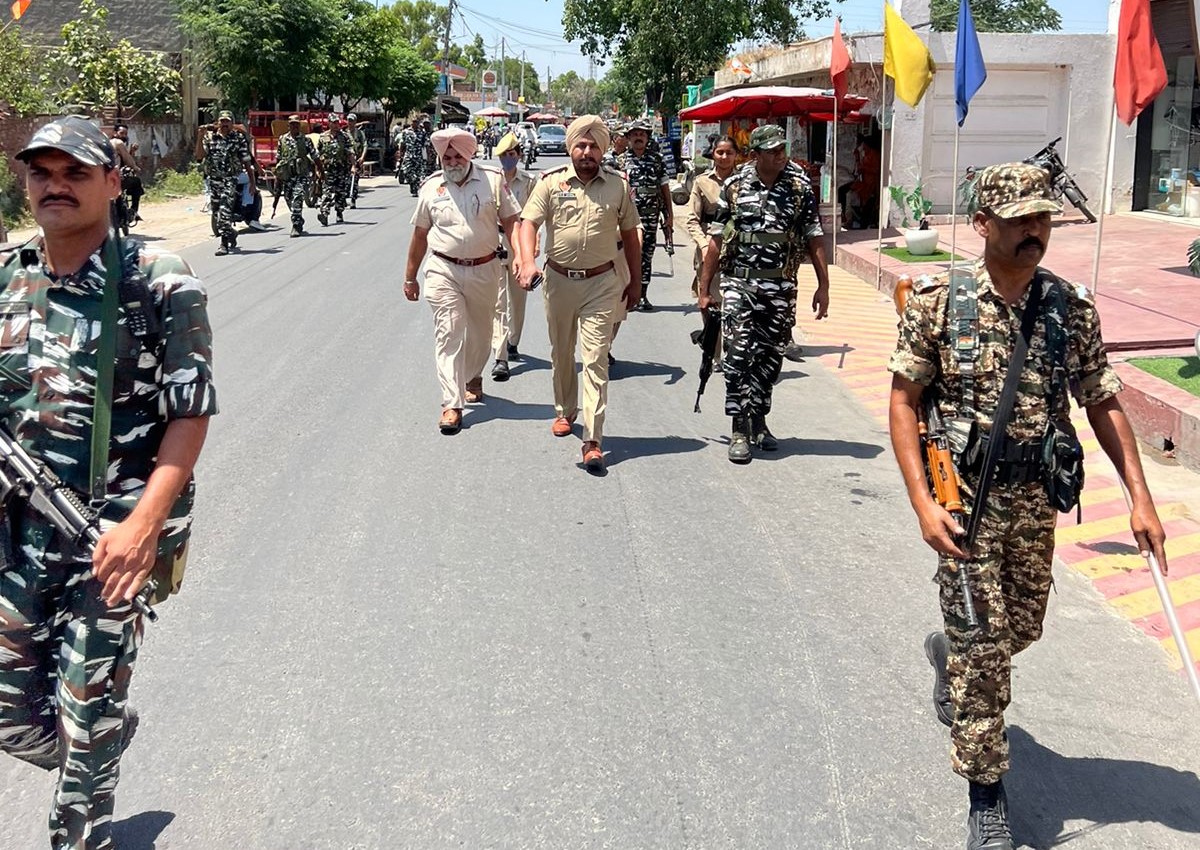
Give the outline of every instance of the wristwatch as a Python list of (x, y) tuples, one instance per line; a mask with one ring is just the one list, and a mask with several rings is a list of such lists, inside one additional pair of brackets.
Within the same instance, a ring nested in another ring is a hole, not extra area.
[(417, 285), (419, 283), (415, 280), (407, 280), (404, 282), (404, 286), (407, 286), (411, 284), (413, 285)]

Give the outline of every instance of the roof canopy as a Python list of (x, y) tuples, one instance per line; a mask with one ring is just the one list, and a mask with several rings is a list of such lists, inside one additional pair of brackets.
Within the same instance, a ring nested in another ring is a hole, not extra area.
[[(830, 114), (834, 113), (835, 99), (832, 91), (805, 87), (741, 87), (685, 109), (679, 113), (680, 120), (717, 121), (723, 120), (777, 118), (808, 115), (812, 113)], [(849, 113), (867, 104), (867, 98), (848, 93), (837, 107), (841, 113)]]

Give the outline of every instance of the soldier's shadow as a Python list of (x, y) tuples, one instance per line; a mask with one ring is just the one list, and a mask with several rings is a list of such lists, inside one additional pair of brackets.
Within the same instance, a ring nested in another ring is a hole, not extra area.
[(482, 404), (468, 406), (464, 414), (462, 426), (464, 430), (495, 420), (538, 420), (551, 421), (554, 416), (554, 407), (549, 404), (534, 404), (515, 402), (505, 398), (487, 394)]
[(666, 454), (679, 454), (700, 450), (706, 446), (705, 441), (692, 438), (686, 438), (675, 435), (653, 437), (633, 437), (611, 436), (605, 438), (604, 444), (606, 465), (611, 468), (627, 460)]
[[(1062, 846), (1077, 837), (1112, 824), (1153, 822), (1180, 833), (1200, 834), (1200, 778), (1195, 774), (1145, 762), (1095, 757), (1066, 757), (1040, 744), (1025, 729), (1009, 725), (1008, 732), (1014, 767), (1006, 779), (1014, 837), (1026, 846), (1040, 850)], [(1089, 821), (1085, 826), (1066, 828), (1066, 822)]]
[(664, 386), (678, 383), (687, 373), (680, 367), (666, 364), (634, 361), (617, 359), (609, 371), (610, 379), (615, 380), (636, 377), (646, 377), (665, 376)]
[(510, 361), (510, 375), (514, 377), (523, 373), (533, 371), (551, 369), (551, 361), (522, 353), (520, 361), (514, 360)]
[(844, 440), (810, 439), (791, 437), (778, 437), (778, 450), (770, 452), (755, 450), (753, 454), (755, 460), (778, 460), (795, 456), (843, 456), (859, 459), (873, 459), (883, 452), (883, 447), (878, 445)]
[(112, 833), (116, 844), (124, 850), (155, 850), (157, 839), (175, 817), (174, 813), (163, 811), (149, 811), (137, 814), (118, 822), (113, 822)]

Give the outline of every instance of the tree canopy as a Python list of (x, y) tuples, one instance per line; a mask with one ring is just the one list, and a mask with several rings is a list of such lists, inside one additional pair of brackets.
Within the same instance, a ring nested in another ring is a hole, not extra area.
[(601, 105), (598, 93), (599, 85), (594, 81), (582, 78), (572, 70), (555, 78), (549, 88), (549, 94), (557, 108), (574, 115), (590, 113), (595, 110), (608, 108), (607, 104)]
[(124, 38), (114, 43), (107, 25), (108, 9), (91, 0), (82, 0), (77, 18), (65, 24), (62, 30), (63, 46), (51, 49), (49, 58), (51, 98), (61, 107), (80, 105), (121, 105), (149, 117), (178, 112), (181, 106), (179, 71), (165, 65), (163, 55), (140, 50)]
[[(1056, 31), (1061, 29), (1061, 15), (1044, 0), (971, 0), (971, 10), (976, 30), (980, 32), (997, 32), (1024, 33), (1042, 31)], [(946, 32), (956, 30), (960, 4), (959, 0), (932, 0), (931, 5), (932, 30)]]
[(582, 41), (584, 53), (601, 59), (620, 58), (626, 73), (641, 81), (652, 105), (660, 105), (665, 113), (676, 113), (685, 81), (707, 75), (723, 63), (734, 43), (747, 39), (764, 39), (785, 44), (804, 36), (800, 20), (828, 16), (830, 0), (727, 0), (721, 3), (680, 3), (675, 0), (565, 0), (563, 22), (565, 38)]

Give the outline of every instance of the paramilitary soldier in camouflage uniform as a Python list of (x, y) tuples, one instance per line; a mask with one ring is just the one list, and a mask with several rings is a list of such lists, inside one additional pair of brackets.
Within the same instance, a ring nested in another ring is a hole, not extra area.
[(412, 197), (417, 197), (419, 186), (425, 175), (425, 160), (424, 153), (427, 141), (418, 119), (414, 118), (409, 128), (405, 129), (401, 135), (397, 156), (400, 163), (400, 170), (403, 176), (403, 181), (408, 183)]
[(668, 239), (673, 229), (673, 207), (669, 192), (669, 181), (661, 154), (647, 149), (650, 134), (648, 126), (638, 120), (626, 129), (629, 148), (617, 158), (617, 170), (624, 172), (630, 184), (642, 226), (641, 275), (642, 292), (637, 308), (641, 312), (653, 311), (653, 307), (647, 297), (660, 215), (664, 216), (664, 226)]
[(301, 121), (298, 115), (294, 114), (288, 117), (288, 132), (279, 138), (277, 148), (276, 179), (280, 181), (280, 192), (285, 199), (291, 214), (292, 227), (291, 237), (299, 237), (304, 231), (303, 213), (306, 199), (310, 191), (311, 177), (315, 171), (319, 180), (321, 175), (320, 161), (312, 141), (301, 133)]
[[(61, 118), (41, 128), (17, 157), (28, 164), (27, 189), (31, 207), (43, 234), (0, 260), (0, 423), (36, 460), (47, 465), (80, 500), (100, 502), (102, 535), (91, 558), (85, 557), (20, 497), (8, 501), (0, 526), (0, 750), (58, 775), (48, 825), (53, 850), (113, 850), (111, 823), (121, 755), (138, 721), (128, 705), (128, 687), (143, 634), (143, 618), (132, 602), (150, 576), (158, 580), (157, 603), (181, 571), (193, 496), (192, 471), (217, 406), (211, 376), (211, 335), (203, 286), (178, 256), (149, 254), (137, 243), (118, 240), (109, 230), (109, 202), (121, 191), (112, 147), (96, 127), (81, 118)], [(109, 417), (96, 413), (98, 352), (113, 343)], [(100, 439), (92, 456), (93, 423), (108, 421), (110, 440)]]
[(210, 127), (201, 127), (193, 155), (197, 160), (203, 162), (209, 185), (213, 219), (221, 239), (221, 244), (215, 255), (224, 255), (236, 248), (237, 235), (233, 223), (233, 209), (239, 188), (237, 179), (240, 171), (248, 173), (250, 193), (257, 196), (258, 190), (250, 143), (244, 132), (233, 128), (231, 111), (220, 111), (215, 131)]
[(721, 276), (726, 413), (733, 418), (729, 460), (740, 464), (751, 461), (751, 442), (768, 452), (778, 446), (765, 421), (771, 407), (773, 385), (780, 375), (784, 347), (790, 342), (797, 295), (797, 272), (805, 256), (810, 256), (818, 283), (811, 304), (817, 319), (825, 318), (829, 304), (829, 282), (816, 198), (805, 173), (787, 159), (784, 131), (776, 125), (758, 127), (750, 137), (752, 160), (734, 171), (721, 188), (699, 279), (699, 307), (707, 310), (712, 302), (708, 291), (719, 265)]
[(367, 151), (368, 143), (366, 133), (357, 122), (357, 117), (355, 113), (349, 113), (346, 118), (348, 125), (347, 131), (352, 143), (354, 155), (354, 165), (352, 170), (351, 189), (349, 201), (350, 208), (356, 208), (356, 202), (359, 195), (359, 183)]
[(345, 129), (346, 122), (331, 114), (329, 128), (321, 137), (318, 148), (323, 178), (323, 191), (317, 217), (323, 226), (328, 226), (330, 209), (335, 210), (337, 223), (342, 223), (350, 189), (351, 173), (354, 166), (355, 156), (351, 138)]
[[(1107, 362), (1096, 309), (1089, 293), (1038, 267), (1050, 237), (1051, 215), (1061, 207), (1052, 199), (1047, 173), (1034, 166), (1018, 163), (985, 168), (975, 185), (979, 207), (972, 224), (985, 241), (984, 255), (971, 272), (960, 271), (951, 288), (946, 275), (918, 282), (903, 314), (897, 348), (889, 364), (893, 377), (890, 406), (891, 439), (925, 541), (939, 554), (938, 580), (945, 631), (927, 637), (925, 650), (936, 670), (934, 710), (951, 731), (953, 770), (969, 781), (968, 850), (1012, 850), (1002, 778), (1010, 764), (1003, 712), (1009, 703), (1011, 658), (1040, 637), (1050, 586), (1056, 510), (1071, 510), (1071, 495), (1064, 500), (1059, 451), (1044, 452), (1051, 438), (1078, 460), (1083, 456), (1069, 424), (1069, 392), (1084, 409), (1101, 446), (1124, 476), (1133, 500), (1132, 529), (1142, 553), (1154, 551), (1165, 573), (1164, 534), (1143, 476), (1133, 434), (1116, 396), (1122, 385)], [(968, 517), (975, 509), (983, 462), (979, 438), (991, 431), (1025, 310), (1036, 309), (1025, 363), (969, 561), (960, 524), (931, 496), (924, 469), (917, 421), (924, 403), (933, 403), (950, 435)], [(977, 625), (971, 626), (959, 569), (965, 571)]]

